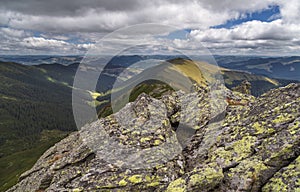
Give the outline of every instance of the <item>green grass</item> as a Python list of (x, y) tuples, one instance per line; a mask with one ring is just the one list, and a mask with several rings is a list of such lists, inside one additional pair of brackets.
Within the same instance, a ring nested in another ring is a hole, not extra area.
[[(175, 91), (172, 87), (165, 83), (158, 80), (148, 80), (139, 84), (133, 88), (129, 95), (129, 102), (131, 102), (135, 101), (138, 96), (143, 93), (145, 93), (151, 96), (152, 97), (159, 99), (164, 95), (168, 95)], [(97, 111), (99, 117), (105, 117), (112, 114), (113, 112), (109, 100), (105, 100), (105, 98), (97, 98), (99, 99), (103, 99), (103, 101), (98, 101), (99, 103)], [(113, 111), (116, 112), (127, 104), (126, 99), (123, 98), (122, 94), (120, 97), (116, 99), (116, 107), (117, 111)]]
[(0, 132), (0, 191), (4, 191), (16, 183), (21, 173), (31, 168), (44, 151), (67, 135), (68, 132), (76, 130), (76, 125), (74, 121), (72, 110), (72, 90), (70, 86), (77, 67), (71, 69), (60, 65), (30, 66), (26, 66), (14, 63), (0, 61)]
[(49, 148), (57, 142), (63, 138), (67, 136), (67, 133), (62, 131), (54, 130), (50, 131), (43, 131), (40, 141), (36, 144), (34, 148), (18, 152), (7, 156), (0, 158), (0, 192), (4, 191), (16, 184), (20, 175), (27, 170), (29, 170), (43, 153)]
[(175, 91), (174, 90), (174, 89), (167, 84), (163, 82), (156, 80), (148, 80), (136, 86), (132, 91), (130, 95), (129, 100), (131, 102), (135, 101), (138, 96), (143, 93), (145, 93), (155, 98), (160, 99), (161, 97), (162, 96)]

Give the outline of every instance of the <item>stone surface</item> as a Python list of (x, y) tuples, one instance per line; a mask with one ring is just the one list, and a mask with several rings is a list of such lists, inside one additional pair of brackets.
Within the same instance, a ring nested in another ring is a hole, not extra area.
[(285, 87), (272, 90), (257, 98), (247, 94), (231, 91), (225, 88), (210, 91), (207, 87), (200, 87), (191, 93), (177, 92), (169, 96), (164, 96), (160, 101), (144, 94), (140, 95), (136, 101), (128, 104), (117, 113), (87, 125), (78, 132), (72, 134), (45, 152), (32, 168), (21, 176), (18, 183), (8, 191), (168, 191), (176, 192), (185, 191), (213, 191), (217, 192), (240, 191), (300, 191), (300, 185), (300, 162), (299, 158), (300, 150), (300, 84), (291, 84)]
[(245, 94), (251, 94), (251, 83), (249, 81), (245, 80), (241, 82), (241, 84), (233, 88), (232, 87), (233, 91), (239, 92)]

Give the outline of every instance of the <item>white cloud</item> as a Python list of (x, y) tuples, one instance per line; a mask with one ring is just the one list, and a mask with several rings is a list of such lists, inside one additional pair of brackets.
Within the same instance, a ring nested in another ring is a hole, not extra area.
[(205, 30), (195, 30), (191, 32), (192, 36), (201, 41), (216, 41), (239, 40), (251, 40), (262, 39), (267, 40), (271, 39), (276, 40), (290, 40), (294, 38), (300, 38), (300, 26), (293, 24), (286, 24), (280, 19), (271, 22), (267, 22), (257, 21), (256, 20), (247, 22), (244, 23), (229, 29), (222, 28), (220, 29), (213, 28)]
[[(51, 52), (61, 52), (74, 54), (94, 47), (94, 43), (108, 33), (125, 26), (142, 23), (157, 23), (170, 25), (182, 28), (189, 28), (194, 29), (191, 33), (191, 40), (176, 40), (168, 42), (175, 47), (189, 49), (199, 49), (197, 43), (201, 42), (212, 51), (227, 53), (243, 52), (247, 53), (262, 52), (275, 52), (290, 51), (293, 53), (297, 53), (300, 43), (300, 0), (267, 0), (263, 1), (259, 0), (246, 1), (242, 0), (223, 1), (215, 0), (196, 0), (188, 1), (170, 0), (160, 1), (150, 0), (146, 1), (130, 0), (125, 0), (119, 1), (113, 0), (85, 1), (75, 0), (71, 2), (57, 0), (51, 1), (42, 1), (28, 0), (26, 4), (21, 2), (13, 2), (10, 0), (2, 0), (0, 10), (0, 25), (5, 27), (0, 28), (0, 40), (1, 46), (0, 51), (29, 49), (30, 51), (42, 49)], [(251, 21), (238, 25), (231, 29), (212, 29), (208, 27), (226, 23), (226, 21), (243, 17), (247, 13), (264, 10), (273, 5), (280, 5), (280, 15), (272, 16), (279, 19), (271, 22)], [(34, 35), (34, 31), (38, 31), (40, 35)], [(70, 39), (77, 40), (71, 44)], [(149, 42), (154, 40), (149, 37)]]
[(3, 0), (2, 5), (2, 10), (0, 7), (0, 24), (14, 28), (27, 29), (48, 32), (57, 32), (61, 33), (68, 32), (104, 32), (111, 31), (126, 26), (134, 24), (152, 22), (173, 25), (184, 28), (199, 28), (203, 29), (215, 25), (222, 24), (228, 20), (241, 17), (247, 12), (259, 11), (267, 8), (272, 5), (279, 5), (284, 22), (299, 22), (300, 3), (299, 0), (293, 0), (289, 1), (283, 0), (267, 0), (263, 1), (259, 0), (246, 1), (242, 0), (223, 1), (213, 0), (201, 0), (183, 1), (175, 0), (157, 1), (151, 0), (142, 2), (137, 0), (107, 1), (83, 1), (75, 0), (71, 2), (55, 0), (54, 2), (43, 1), (39, 2), (29, 0), (26, 4), (19, 2), (10, 3), (12, 1)]
[(129, 12), (123, 11), (110, 11), (91, 9), (82, 15), (68, 16), (31, 15), (20, 13), (6, 15), (8, 21), (7, 25), (14, 28), (26, 29), (50, 32), (97, 32), (110, 31), (129, 25), (140, 23), (158, 22), (164, 24), (172, 25), (183, 28), (203, 28), (223, 23), (227, 20), (238, 15), (238, 12), (216, 12), (214, 13), (202, 7), (200, 3), (192, 2), (194, 3), (180, 4), (164, 4), (157, 6), (154, 4), (147, 6), (137, 10), (133, 10)]
[[(286, 23), (285, 24), (283, 20), (279, 19), (271, 22), (252, 21), (246, 22), (242, 24), (229, 29), (222, 28), (220, 29), (213, 28), (204, 30), (194, 30), (190, 33), (192, 38), (200, 43), (201, 42), (206, 46), (211, 49), (224, 49), (222, 50), (236, 49), (237, 52), (242, 49), (247, 49), (248, 53), (254, 53), (262, 51), (262, 53), (270, 51), (273, 53), (277, 49), (278, 53), (282, 53), (282, 50), (288, 51), (297, 45), (300, 39), (300, 25)], [(296, 49), (292, 49), (293, 53), (295, 53)], [(300, 53), (300, 50), (297, 51)]]
[(83, 50), (94, 49), (95, 48), (95, 44), (87, 43), (85, 44), (80, 44), (76, 45), (79, 49)]
[(289, 23), (300, 24), (300, 1), (298, 0), (288, 0), (290, 1), (282, 0), (278, 0), (278, 4), (280, 5), (280, 12), (283, 19), (285, 23)]
[(70, 37), (65, 35), (56, 34), (48, 33), (42, 33), (44, 34), (40, 34), (40, 36), (48, 39), (50, 38), (58, 40), (62, 40), (65, 41), (70, 39)]
[(10, 28), (0, 28), (0, 35), (10, 39), (13, 38), (21, 38), (26, 36), (30, 34), (31, 33), (26, 32), (23, 30), (18, 30)]
[(48, 48), (52, 47), (53, 48), (57, 48), (70, 45), (68, 43), (63, 41), (51, 39), (47, 39), (40, 37), (30, 37), (23, 39), (23, 42), (21, 44), (27, 47), (32, 48)]
[[(30, 14), (29, 9), (31, 8), (20, 5), (16, 8), (12, 6), (7, 7), (12, 9), (4, 16), (7, 25), (14, 28), (28, 29), (49, 32), (96, 32), (111, 31), (129, 25), (141, 23), (158, 23), (171, 25), (183, 28), (206, 28), (215, 25), (221, 24), (225, 22), (229, 19), (241, 17), (244, 12), (261, 10), (267, 8), (273, 1), (265, 1), (255, 0), (250, 2), (246, 2), (241, 0), (231, 1), (213, 1), (209, 0), (195, 1), (161, 1), (148, 1), (143, 5), (138, 1), (131, 0), (127, 2), (132, 5), (133, 9), (126, 8), (122, 9), (117, 3), (113, 4), (105, 3), (99, 3), (93, 7), (94, 2), (87, 6), (88, 2), (85, 4), (79, 3), (78, 5), (71, 3), (69, 8), (62, 2), (57, 2), (58, 10), (54, 9), (51, 13), (46, 6), (36, 14)], [(40, 7), (44, 4), (49, 7), (48, 3), (44, 2), (37, 5)], [(65, 15), (63, 15), (63, 8), (58, 5), (65, 6)], [(69, 13), (73, 9), (74, 14)], [(31, 9), (35, 8), (34, 3)], [(41, 12), (44, 8), (45, 13)], [(21, 11), (19, 7), (23, 7)], [(57, 11), (57, 15), (53, 14)], [(81, 4), (82, 8), (78, 6)], [(37, 11), (32, 10), (33, 13)]]

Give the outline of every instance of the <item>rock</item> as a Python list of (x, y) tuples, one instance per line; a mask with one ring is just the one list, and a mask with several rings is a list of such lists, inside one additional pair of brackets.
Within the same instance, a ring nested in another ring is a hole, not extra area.
[(263, 186), (262, 190), (263, 192), (272, 191), (287, 191), (293, 189), (297, 189), (299, 190), (300, 185), (299, 181), (300, 175), (300, 157), (299, 157), (296, 159), (291, 163), (288, 166), (284, 167), (279, 171)]
[(217, 192), (244, 191), (296, 191), (300, 189), (299, 177), (300, 131), (300, 84), (291, 84), (285, 87), (271, 90), (257, 98), (249, 95), (244, 91), (239, 92), (231, 91), (223, 87), (218, 90), (209, 91), (208, 87), (200, 87), (191, 93), (177, 92), (169, 96), (164, 96), (160, 101), (143, 94), (138, 97), (136, 101), (128, 104), (117, 113), (85, 126), (79, 131), (70, 135), (45, 152), (32, 168), (21, 176), (18, 183), (7, 191), (154, 191), (213, 191)]
[(241, 93), (250, 95), (251, 93), (251, 83), (249, 81), (245, 80), (241, 82), (241, 84), (233, 88), (232, 87), (233, 91), (239, 92)]

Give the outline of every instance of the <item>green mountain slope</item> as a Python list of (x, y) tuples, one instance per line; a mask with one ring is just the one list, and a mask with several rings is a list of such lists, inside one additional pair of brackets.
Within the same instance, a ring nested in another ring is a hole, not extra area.
[(1, 131), (0, 140), (0, 191), (4, 190), (16, 182), (17, 176), (24, 171), (32, 166), (38, 157), (49, 147), (67, 135), (67, 133), (76, 129), (72, 115), (71, 96), (71, 89), (67, 86), (50, 77), (46, 70), (31, 66), (25, 66), (13, 63), (0, 62), (0, 133)]
[[(252, 83), (251, 92), (254, 96), (258, 96), (273, 88), (284, 86), (295, 81), (288, 80), (272, 79), (264, 76), (252, 74), (247, 72), (236, 71), (220, 67), (203, 62), (193, 61), (186, 59), (176, 58), (178, 59), (173, 59), (151, 68), (145, 70), (128, 80), (122, 83), (114, 90), (110, 91), (114, 93), (114, 98), (112, 98), (115, 104), (115, 110), (119, 110), (127, 103), (125, 98), (130, 94), (129, 101), (133, 101), (137, 98), (139, 94), (143, 92), (156, 98), (160, 98), (162, 95), (166, 95), (175, 90), (180, 90), (189, 91), (187, 86), (190, 82), (203, 85), (207, 82), (213, 83), (214, 79), (213, 77), (217, 75), (222, 75), (226, 87), (232, 88), (240, 84), (244, 79)], [(100, 93), (96, 100), (99, 104), (97, 107), (98, 113), (100, 117), (104, 117), (112, 113), (111, 104), (110, 106), (111, 95), (109, 94)], [(165, 81), (150, 81), (153, 75)]]

